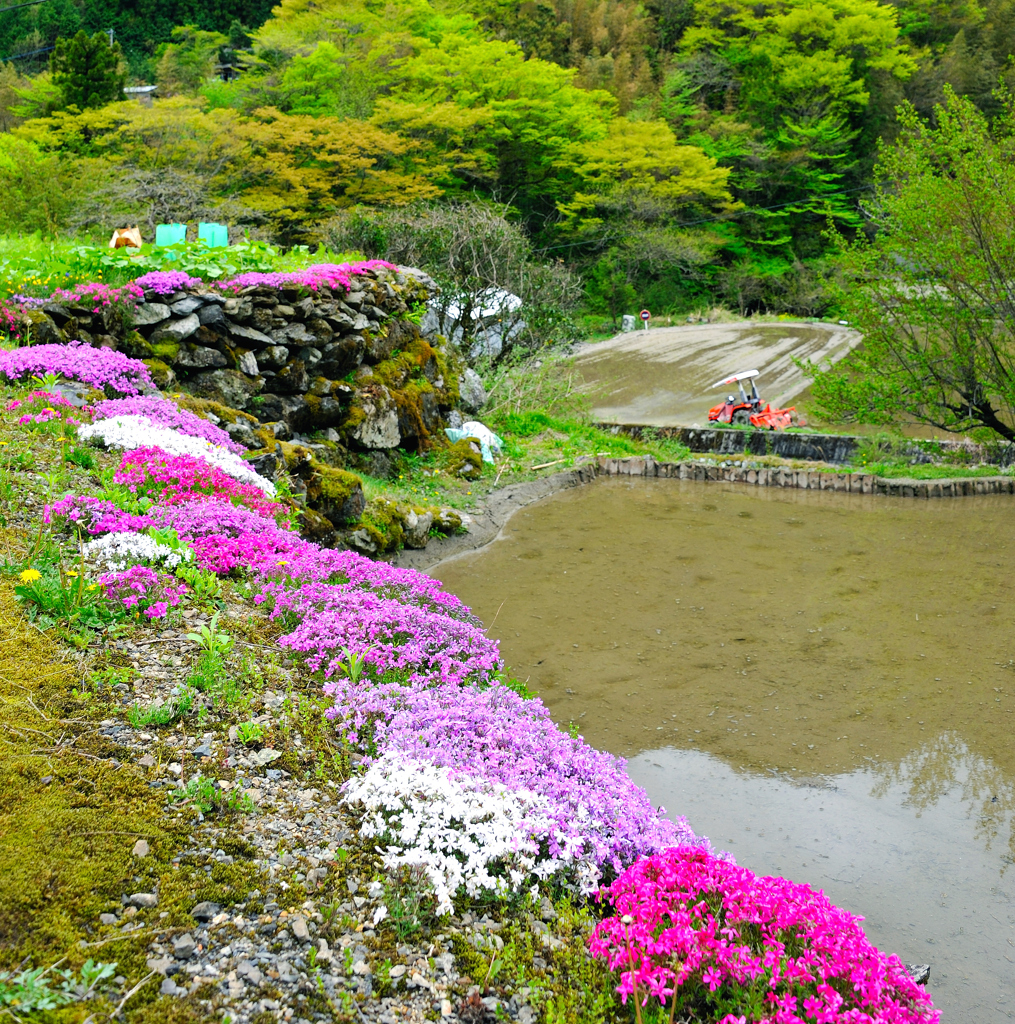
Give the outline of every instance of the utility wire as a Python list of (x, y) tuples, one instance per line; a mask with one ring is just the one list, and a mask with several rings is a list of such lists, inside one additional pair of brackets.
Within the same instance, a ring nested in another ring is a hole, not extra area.
[(20, 3), (0, 9), (0, 14), (5, 13), (9, 11), (39, 4), (48, 1), (46, 0), (27, 0), (27, 2)]
[(49, 46), (47, 47), (31, 51), (2, 58), (0, 60), (11, 61), (48, 52), (56, 48), (53, 46)]
[[(790, 202), (764, 207), (748, 207), (742, 210), (719, 216), (678, 224), (674, 227), (683, 228), (708, 223), (722, 222), (735, 219), (754, 212), (776, 210), (805, 203), (815, 199), (822, 199), (864, 191), (870, 191), (874, 186), (868, 185), (829, 193), (814, 194), (810, 196), (802, 197)], [(598, 237), (536, 249), (535, 252), (542, 253), (557, 249), (580, 246), (610, 239), (614, 235), (603, 235)]]

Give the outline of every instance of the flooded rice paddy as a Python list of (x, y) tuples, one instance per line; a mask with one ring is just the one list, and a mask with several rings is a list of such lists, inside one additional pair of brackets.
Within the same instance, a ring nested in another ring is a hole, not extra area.
[(723, 400), (729, 389), (716, 390), (712, 384), (738, 370), (760, 369), (759, 385), (763, 398), (774, 406), (789, 405), (808, 388), (808, 379), (796, 364), (794, 358), (817, 363), (836, 362), (860, 341), (860, 335), (850, 328), (832, 324), (742, 322), (637, 330), (585, 348), (576, 361), (583, 378), (593, 387), (593, 416), (603, 421), (660, 426), (705, 426), (709, 408)]
[(493, 545), (439, 566), (434, 572), (487, 623), (518, 678), (529, 680), (561, 724), (575, 722), (588, 742), (629, 758), (629, 772), (652, 797), (756, 872), (781, 874), (825, 890), (835, 902), (864, 917), (871, 940), (908, 962), (932, 964), (930, 989), (946, 1023), (969, 1024), (1009, 1019), (1015, 1010), (1015, 639), (1011, 633), (1015, 563), (1015, 502), (1004, 496), (923, 502), (809, 491), (783, 491), (691, 482), (612, 479), (562, 494), (516, 513)]

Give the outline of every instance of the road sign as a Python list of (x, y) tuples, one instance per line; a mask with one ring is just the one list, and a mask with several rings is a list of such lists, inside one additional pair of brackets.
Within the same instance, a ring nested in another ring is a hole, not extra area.
[(650, 317), (650, 313), (648, 309), (643, 309), (640, 313), (640, 317), (643, 322), (643, 326), (646, 331), (648, 328), (648, 324)]

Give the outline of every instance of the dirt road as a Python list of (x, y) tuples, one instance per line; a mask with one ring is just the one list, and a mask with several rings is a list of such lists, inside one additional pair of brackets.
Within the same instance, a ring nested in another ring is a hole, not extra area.
[(725, 396), (710, 386), (717, 380), (739, 370), (760, 369), (759, 389), (763, 398), (774, 405), (787, 405), (807, 387), (808, 381), (792, 361), (793, 357), (823, 363), (840, 359), (862, 339), (860, 335), (849, 327), (822, 323), (781, 322), (771, 323), (740, 322), (637, 330), (585, 348), (578, 357), (578, 365), (586, 380), (598, 386), (593, 398), (594, 416), (603, 421), (664, 426), (705, 426), (708, 410)]

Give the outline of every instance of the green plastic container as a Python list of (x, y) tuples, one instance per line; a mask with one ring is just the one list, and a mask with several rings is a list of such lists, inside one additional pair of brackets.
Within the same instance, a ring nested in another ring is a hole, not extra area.
[(215, 247), (224, 247), (229, 245), (227, 226), (221, 224), (200, 222), (198, 228), (198, 240), (205, 242), (208, 246)]
[(158, 246), (169, 246), (186, 241), (186, 224), (160, 224), (156, 226), (156, 237), (155, 244)]

